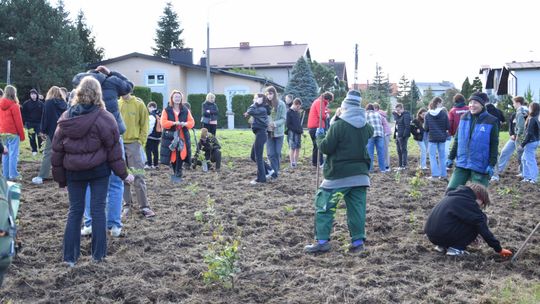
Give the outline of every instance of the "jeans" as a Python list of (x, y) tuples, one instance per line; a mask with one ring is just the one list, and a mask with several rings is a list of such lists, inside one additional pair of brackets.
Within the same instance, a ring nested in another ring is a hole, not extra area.
[[(107, 228), (118, 227), (122, 227), (121, 218), (122, 208), (122, 204), (124, 188), (124, 184), (120, 177), (117, 176), (113, 173), (110, 174), (109, 179), (107, 202), (106, 206), (107, 212)], [(85, 218), (84, 225), (88, 227), (88, 226), (92, 225), (92, 218), (90, 208), (90, 192), (92, 191), (87, 191), (85, 208), (84, 215)], [(123, 141), (120, 136), (120, 144), (122, 148), (122, 155), (125, 155)]]
[(323, 154), (319, 152), (318, 147), (316, 142), (316, 138), (315, 134), (316, 132), (316, 128), (310, 128), (309, 131), (310, 136), (312, 140), (313, 147), (312, 152), (312, 164), (313, 166), (317, 166), (317, 157), (319, 157), (319, 165), (322, 165), (324, 161), (323, 156)]
[(523, 154), (521, 158), (522, 165), (523, 169), (523, 178), (532, 180), (536, 182), (538, 178), (538, 168), (536, 158), (536, 150), (540, 142), (539, 140), (534, 142), (530, 142), (525, 145)]
[(43, 156), (40, 168), (39, 175), (37, 175), (43, 179), (49, 178), (51, 173), (51, 164), (52, 146), (52, 142), (48, 135), (45, 142), (45, 145), (43, 151)]
[(6, 140), (4, 140), (4, 146), (9, 150), (7, 155), (2, 154), (3, 176), (7, 179), (14, 179), (20, 176), (17, 170), (17, 167), (19, 152), (20, 139), (18, 135), (9, 134)]
[(90, 187), (92, 193), (90, 201), (90, 211), (93, 219), (92, 224), (92, 241), (91, 248), (92, 256), (95, 261), (100, 261), (106, 256), (107, 250), (106, 224), (105, 221), (105, 209), (107, 192), (109, 177), (105, 176), (97, 179), (82, 181), (69, 181), (67, 185), (70, 204), (69, 211), (64, 236), (64, 250), (63, 248), (64, 261), (76, 263), (80, 255), (80, 239), (81, 237), (80, 230), (82, 218), (85, 207), (85, 194), (88, 192), (86, 187)]
[(375, 136), (368, 139), (367, 147), (369, 156), (371, 160), (370, 165), (370, 171), (371, 173), (374, 169), (374, 151), (376, 147), (378, 159), (378, 163), (380, 171), (385, 171), (386, 169), (385, 161), (384, 146), (384, 137), (379, 136)]
[[(431, 173), (432, 177), (447, 177), (446, 164), (446, 156), (445, 152), (446, 142), (429, 142), (429, 157), (430, 161)], [(438, 158), (437, 156), (438, 153)]]
[(264, 160), (263, 157), (264, 144), (265, 144), (267, 140), (267, 134), (266, 130), (262, 129), (252, 130), (255, 134), (255, 141), (252, 147), (251, 152), (251, 160), (257, 163), (257, 177), (256, 182), (266, 182), (266, 173), (272, 169)]
[(424, 136), (422, 141), (416, 141), (417, 145), (419, 146), (420, 152), (420, 162), (421, 168), (426, 168), (427, 166), (427, 160), (426, 162), (427, 156), (427, 151), (429, 144), (428, 145), (427, 135), (427, 131), (426, 133), (425, 131)]
[(160, 140), (152, 139), (148, 138), (147, 141), (145, 148), (146, 156), (146, 165), (150, 166), (154, 165), (153, 166), (157, 167), (159, 163), (159, 148)]
[(272, 177), (277, 178), (279, 172), (280, 166), (282, 146), (283, 146), (284, 136), (274, 137), (269, 136), (266, 144), (267, 152), (267, 156), (271, 166), (274, 171)]
[(397, 137), (396, 139), (396, 143), (397, 151), (399, 162), (399, 167), (406, 167), (408, 162), (408, 155), (407, 146), (409, 137)]
[(509, 139), (506, 143), (501, 152), (499, 156), (497, 164), (494, 169), (494, 176), (497, 176), (504, 171), (513, 153), (516, 148), (516, 143), (513, 139)]

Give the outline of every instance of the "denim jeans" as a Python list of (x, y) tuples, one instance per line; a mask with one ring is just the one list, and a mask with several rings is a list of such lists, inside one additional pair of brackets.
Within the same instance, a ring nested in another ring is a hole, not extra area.
[[(110, 173), (109, 180), (107, 202), (106, 206), (107, 212), (107, 228), (109, 229), (113, 227), (122, 227), (121, 219), (122, 209), (122, 205), (124, 189), (124, 184), (120, 177), (116, 176), (114, 173)], [(86, 197), (85, 201), (86, 201), (84, 216), (85, 217), (84, 226), (88, 227), (88, 226), (92, 225), (92, 218), (90, 208), (90, 192), (92, 191), (87, 191)], [(123, 141), (120, 136), (120, 144), (122, 148), (122, 155), (125, 156)]]
[(270, 165), (269, 165), (264, 161), (263, 156), (264, 145), (267, 140), (267, 134), (266, 130), (262, 129), (252, 131), (255, 133), (255, 140), (251, 150), (251, 160), (257, 163), (257, 177), (256, 182), (266, 182), (266, 175), (268, 171), (272, 169)]
[(506, 143), (501, 152), (499, 156), (497, 164), (494, 169), (494, 176), (497, 176), (504, 171), (512, 155), (516, 148), (516, 143), (513, 139), (509, 139)]
[(375, 147), (377, 151), (379, 170), (381, 171), (385, 171), (386, 169), (385, 161), (384, 146), (384, 137), (378, 136), (375, 137), (372, 137), (368, 139), (367, 147), (369, 156), (371, 160), (370, 165), (370, 171), (371, 173), (374, 169), (374, 153)]
[(420, 164), (421, 168), (426, 168), (427, 166), (427, 150), (429, 145), (428, 136), (427, 132), (424, 132), (422, 141), (416, 141), (416, 142), (419, 147), (420, 151)]
[(282, 148), (284, 139), (284, 136), (274, 137), (269, 136), (266, 144), (267, 152), (267, 156), (271, 166), (274, 171), (274, 173), (272, 177), (276, 178), (278, 175), (280, 167), (281, 155)]
[(83, 181), (69, 181), (67, 185), (70, 204), (64, 236), (64, 250), (63, 248), (64, 261), (76, 263), (80, 255), (80, 239), (81, 237), (80, 230), (82, 218), (85, 206), (85, 197), (89, 186), (92, 192), (90, 203), (90, 211), (93, 219), (92, 224), (92, 256), (94, 260), (100, 261), (106, 256), (107, 250), (107, 242), (105, 216), (105, 209), (108, 184), (109, 178), (107, 176), (96, 179)]
[(7, 155), (2, 154), (3, 176), (7, 179), (14, 179), (20, 176), (19, 175), (17, 168), (19, 152), (20, 139), (18, 135), (9, 134), (11, 135), (7, 135), (7, 140), (4, 140), (4, 146), (9, 150)]
[(532, 180), (536, 182), (538, 178), (538, 168), (536, 158), (536, 150), (540, 142), (540, 141), (534, 141), (536, 142), (531, 142), (525, 145), (523, 153), (521, 159), (523, 171), (523, 178)]
[[(431, 177), (447, 177), (446, 164), (446, 156), (445, 152), (446, 142), (429, 142), (429, 155), (431, 171)], [(438, 158), (437, 156), (438, 153)]]

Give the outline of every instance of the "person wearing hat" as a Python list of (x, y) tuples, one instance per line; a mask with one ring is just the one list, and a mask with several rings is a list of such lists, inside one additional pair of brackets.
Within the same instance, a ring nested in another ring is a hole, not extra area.
[(456, 163), (456, 167), (448, 184), (447, 191), (455, 189), (460, 185), (465, 185), (468, 180), (482, 185), (488, 187), (490, 178), (493, 174), (493, 169), (497, 162), (498, 147), (499, 141), (498, 135), (499, 131), (498, 123), (498, 119), (487, 112), (485, 105), (488, 101), (488, 96), (482, 92), (475, 92), (469, 99), (469, 110), (461, 117), (458, 128), (455, 134), (453, 145), (446, 164), (448, 168), (452, 167), (455, 159)]
[(39, 96), (37, 89), (31, 89), (29, 93), (30, 99), (26, 100), (22, 106), (21, 112), (23, 120), (24, 126), (28, 131), (30, 144), (32, 152), (34, 156), (41, 150), (42, 142), (42, 138), (38, 135), (41, 131), (40, 127), (42, 118), (43, 107), (44, 103), (38, 98)]
[(337, 206), (340, 200), (344, 200), (346, 205), (348, 224), (351, 239), (350, 252), (358, 252), (364, 250), (365, 230), (366, 202), (367, 189), (370, 185), (369, 170), (371, 161), (366, 146), (374, 131), (372, 126), (366, 123), (366, 116), (365, 111), (360, 105), (362, 99), (359, 91), (352, 90), (348, 93), (326, 135), (323, 127), (316, 130), (317, 144), (320, 151), (327, 156), (323, 171), (323, 180), (315, 197), (315, 232), (316, 242), (303, 248), (306, 253), (320, 253), (331, 250), (330, 236)]

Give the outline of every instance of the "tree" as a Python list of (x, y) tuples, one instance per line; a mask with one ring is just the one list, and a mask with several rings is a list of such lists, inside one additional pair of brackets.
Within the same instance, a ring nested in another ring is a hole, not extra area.
[(337, 77), (336, 73), (334, 69), (328, 66), (319, 63), (315, 61), (308, 60), (315, 79), (319, 88), (320, 88), (321, 92), (328, 91), (334, 93), (334, 100), (341, 100), (346, 96), (347, 90), (346, 86), (344, 81), (339, 81), (336, 85), (335, 78)]
[(91, 29), (86, 25), (86, 20), (84, 14), (82, 10), (80, 10), (77, 17), (76, 27), (82, 44), (82, 54), (83, 62), (87, 65), (91, 63), (99, 62), (103, 59), (104, 53), (104, 49), (101, 47), (96, 47), (95, 38), (91, 33)]
[(304, 108), (309, 108), (312, 102), (317, 98), (318, 94), (317, 84), (315, 80), (314, 76), (309, 66), (304, 57), (300, 57), (295, 64), (293, 68), (291, 77), (288, 82), (285, 90), (284, 94), (290, 94), (301, 99)]
[(404, 109), (409, 111), (414, 112), (413, 104), (412, 104), (410, 96), (410, 81), (405, 77), (407, 76), (403, 75), (402, 76), (399, 81), (398, 86), (398, 102), (402, 103), (404, 107)]
[(422, 101), (424, 106), (427, 107), (431, 101), (435, 96), (432, 90), (431, 86), (430, 86), (423, 92)]
[(441, 97), (443, 100), (443, 105), (446, 109), (450, 110), (453, 106), (454, 104), (453, 99), (456, 94), (460, 93), (460, 91), (454, 88), (450, 88), (452, 89), (447, 89), (443, 95)]
[(377, 64), (376, 67), (376, 73), (373, 82), (369, 87), (368, 90), (371, 90), (375, 99), (374, 101), (378, 102), (381, 108), (385, 111), (389, 109), (390, 98), (392, 91), (391, 85), (389, 82), (388, 77), (385, 77), (382, 72), (382, 67)]
[(184, 44), (184, 40), (180, 38), (180, 36), (184, 30), (180, 28), (180, 24), (178, 20), (178, 15), (173, 10), (171, 2), (167, 2), (163, 12), (163, 14), (158, 22), (158, 27), (156, 31), (156, 36), (154, 40), (157, 46), (152, 48), (155, 56), (160, 56), (165, 58), (169, 57), (169, 50), (174, 47), (175, 48), (183, 48)]
[(414, 107), (414, 111), (415, 113), (418, 108), (418, 103), (421, 99), (421, 95), (418, 87), (415, 82), (415, 80), (412, 80), (411, 84), (410, 95), (411, 102), (413, 103)]
[(472, 88), (468, 77), (467, 76), (462, 85), (461, 94), (466, 98), (464, 99), (468, 99), (472, 93)]
[(477, 76), (476, 76), (473, 81), (472, 86), (472, 92), (480, 91), (481, 92), (483, 88), (483, 85), (479, 77)]
[[(1, 59), (11, 59), (11, 80), (17, 86), (22, 98), (33, 87), (44, 93), (53, 85), (71, 87), (71, 80), (73, 76), (84, 68), (82, 57), (82, 51), (81, 42), (76, 28), (70, 20), (63, 7), (63, 3), (59, 2), (58, 7), (52, 7), (47, 0), (28, 1), (24, 0), (0, 1), (0, 57)], [(0, 75), (6, 75), (6, 64), (0, 64)]]

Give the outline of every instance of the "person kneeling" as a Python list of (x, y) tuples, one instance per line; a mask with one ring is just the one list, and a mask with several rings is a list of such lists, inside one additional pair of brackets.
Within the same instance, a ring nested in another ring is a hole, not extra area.
[(459, 186), (454, 190), (448, 191), (446, 195), (432, 210), (424, 227), (424, 231), (431, 242), (436, 245), (435, 250), (441, 253), (446, 252), (446, 255), (455, 256), (460, 256), (468, 254), (466, 247), (477, 239), (478, 234), (498, 253), (504, 257), (508, 257), (512, 255), (511, 251), (501, 247), (500, 243), (490, 231), (488, 225), (488, 220), (486, 215), (482, 210), (490, 204), (490, 200), (489, 195), (485, 187), (479, 184), (472, 183), (467, 186)]
[[(211, 168), (211, 163), (215, 163), (215, 167), (216, 171), (219, 171), (221, 167), (221, 153), (220, 149), (221, 147), (217, 139), (213, 134), (209, 132), (207, 128), (201, 128), (201, 137), (197, 145), (198, 145), (197, 150), (204, 152), (204, 160), (197, 159), (196, 161), (193, 166), (194, 168), (198, 165), (202, 165), (204, 172)], [(197, 153), (197, 157), (198, 159), (198, 151)]]

